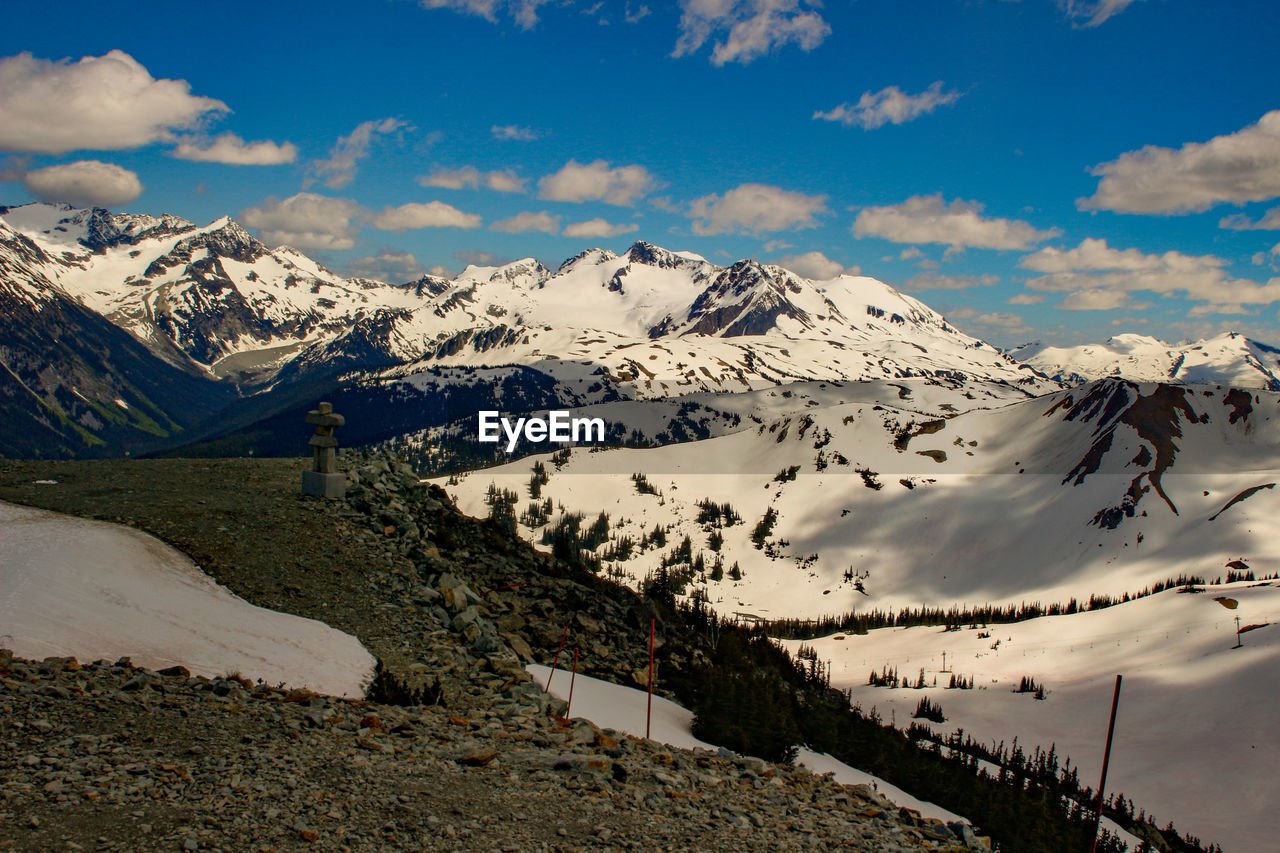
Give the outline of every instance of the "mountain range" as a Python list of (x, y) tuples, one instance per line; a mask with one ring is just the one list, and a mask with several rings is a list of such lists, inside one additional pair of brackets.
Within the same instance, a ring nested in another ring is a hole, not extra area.
[(1188, 384), (1221, 384), (1235, 387), (1280, 390), (1280, 349), (1250, 339), (1238, 333), (1230, 332), (1209, 339), (1179, 344), (1171, 344), (1149, 336), (1134, 334), (1118, 334), (1104, 343), (1055, 348), (1036, 342), (1012, 349), (1010, 355), (1050, 377), (1073, 385), (1105, 377), (1115, 377), (1144, 382), (1170, 382)]
[[(923, 303), (871, 277), (845, 275), (819, 282), (753, 259), (722, 267), (698, 255), (637, 242), (621, 255), (601, 248), (585, 250), (552, 270), (531, 257), (498, 266), (470, 266), (452, 279), (430, 276), (399, 284), (341, 276), (290, 247), (270, 248), (226, 216), (202, 227), (172, 215), (153, 217), (49, 204), (0, 208), (0, 421), (7, 425), (0, 452), (12, 456), (103, 456), (183, 450), (190, 453), (297, 453), (290, 426), (322, 395), (368, 414), (344, 431), (348, 443), (383, 441), (455, 422), (482, 406), (518, 410), (651, 400), (665, 413), (643, 439), (667, 434), (688, 398), (717, 399), (791, 384), (893, 382), (915, 379), (961, 391), (954, 411), (1039, 396), (1100, 375), (1278, 388), (1276, 351), (1238, 336), (1174, 350), (1148, 338), (1124, 351), (1117, 337), (1108, 349), (1023, 347), (1009, 354), (966, 334)], [(713, 406), (722, 421), (740, 404)]]
[[(532, 258), (397, 284), (339, 275), (290, 247), (270, 248), (228, 217), (201, 227), (185, 220), (34, 203), (0, 210), (0, 457), (58, 456), (306, 454), (304, 411), (326, 398), (348, 419), (337, 435), (343, 447), (376, 444), (439, 476), (467, 514), (482, 516), (549, 551), (652, 593), (656, 585), (728, 617), (767, 623), (817, 645), (838, 688), (903, 716), (924, 695), (943, 701), (954, 727), (1027, 745), (1093, 747), (1079, 730), (1113, 673), (1126, 667), (1126, 706), (1151, 717), (1180, 710), (1136, 739), (1134, 718), (1120, 720), (1131, 738), (1116, 755), (1129, 794), (1245, 850), (1268, 830), (1261, 808), (1234, 805), (1265, 794), (1275, 750), (1252, 736), (1274, 699), (1275, 625), (1274, 567), (1280, 564), (1275, 485), (1280, 479), (1280, 351), (1234, 333), (1183, 345), (1123, 334), (1099, 346), (997, 348), (962, 331), (927, 305), (871, 277), (843, 275), (819, 282), (753, 259), (725, 265), (639, 241), (620, 254), (594, 247), (552, 268)], [(609, 451), (522, 442), (513, 455), (475, 443), (477, 409), (532, 416), (556, 407), (607, 422)], [(1198, 734), (1242, 699), (1255, 709), (1238, 735), (1214, 735), (1226, 755), (1199, 791), (1164, 779), (1192, 779), (1210, 759), (1208, 745), (1172, 763), (1170, 738)], [(1053, 679), (1043, 703), (1015, 688), (1020, 678)], [(894, 686), (863, 685), (864, 671), (893, 667)], [(918, 684), (897, 685), (898, 668)]]

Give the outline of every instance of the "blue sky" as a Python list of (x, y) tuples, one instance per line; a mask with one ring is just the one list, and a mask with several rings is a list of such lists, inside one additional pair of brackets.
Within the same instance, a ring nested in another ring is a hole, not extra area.
[(1073, 344), (1131, 330), (1176, 341), (1233, 328), (1280, 345), (1280, 15), (1273, 2), (970, 0), (963, 2), (752, 0), (589, 0), (372, 0), (366, 3), (60, 4), (56, 18), (31, 6), (7, 9), (0, 54), (0, 204), (63, 198), (124, 211), (171, 213), (202, 223), (229, 213), (271, 243), (288, 242), (338, 270), (406, 281), (428, 270), (458, 272), (467, 262), (536, 256), (551, 266), (591, 245), (622, 249), (639, 238), (722, 262), (756, 256), (816, 277), (857, 269), (914, 293), (967, 330), (1004, 346), (1034, 339)]

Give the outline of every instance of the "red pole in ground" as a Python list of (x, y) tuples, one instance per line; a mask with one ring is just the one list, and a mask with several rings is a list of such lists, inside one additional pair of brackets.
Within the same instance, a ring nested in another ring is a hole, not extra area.
[(1097, 814), (1090, 853), (1096, 853), (1104, 799), (1104, 790), (1108, 769), (1119, 697), (1121, 688), (1122, 676), (1118, 674), (1116, 678), (1105, 749), (1097, 802)]
[(574, 685), (576, 678), (576, 672), (578, 660), (579, 649), (575, 647), (573, 659), (573, 668), (571, 678), (571, 683), (566, 711), (565, 717), (569, 719), (571, 709)]
[(549, 693), (550, 684), (553, 677), (558, 666), (558, 662), (566, 641), (571, 622), (571, 620), (565, 625), (555, 659), (544, 690)]
[(655, 620), (651, 618), (651, 635), (649, 647), (648, 701), (646, 716), (646, 739), (650, 738), (650, 730), (653, 684), (654, 660)]

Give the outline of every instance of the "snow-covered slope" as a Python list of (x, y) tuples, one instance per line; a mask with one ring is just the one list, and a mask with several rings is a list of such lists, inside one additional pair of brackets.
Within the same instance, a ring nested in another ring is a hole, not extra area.
[[(721, 437), (658, 448), (597, 452), (575, 449), (559, 467), (543, 456), (465, 475), (451, 488), (467, 513), (486, 515), (489, 484), (517, 492), (516, 516), (550, 499), (553, 509), (546, 525), (520, 524), (519, 533), (539, 543), (564, 510), (583, 514), (583, 531), (604, 510), (613, 542), (596, 548), (599, 557), (628, 537), (632, 544), (627, 559), (605, 559), (605, 568), (637, 584), (666, 561), (692, 577), (686, 592), (701, 590), (722, 614), (808, 618), (870, 608), (1062, 602), (1135, 591), (1180, 574), (1222, 575), (1224, 564), (1242, 556), (1263, 566), (1280, 564), (1280, 533), (1274, 484), (1280, 481), (1280, 393), (1105, 381), (998, 408), (937, 419), (877, 402), (818, 407)], [(731, 506), (741, 521), (730, 525), (706, 519), (705, 502)], [(673, 554), (685, 535), (706, 571), (700, 575)], [(549, 476), (536, 501), (528, 495), (532, 467), (541, 461)], [(642, 547), (657, 525), (665, 529), (665, 542)], [(753, 541), (758, 524), (775, 513), (772, 527)], [(654, 493), (641, 493), (632, 475), (643, 474)], [(735, 562), (744, 577), (730, 577)]]
[(72, 656), (84, 661), (130, 657), (136, 665), (156, 669), (181, 665), (196, 674), (219, 678), (235, 671), (247, 678), (338, 695), (361, 697), (372, 678), (376, 661), (356, 638), (316, 621), (253, 606), (214, 582), (187, 558), (152, 537), (131, 529), (0, 502), (0, 643), (23, 657)]
[(1106, 377), (1116, 377), (1139, 381), (1221, 384), (1244, 388), (1280, 389), (1280, 350), (1252, 340), (1238, 333), (1227, 333), (1214, 338), (1179, 344), (1170, 344), (1149, 336), (1125, 334), (1110, 338), (1105, 343), (1055, 348), (1038, 343), (1027, 344), (1009, 352), (1013, 357), (1056, 379), (1073, 384)]
[[(1280, 742), (1272, 736), (1280, 693), (1280, 583), (1207, 585), (1192, 595), (1173, 590), (1101, 610), (951, 631), (935, 626), (874, 630), (865, 635), (843, 634), (804, 642), (832, 664), (832, 687), (852, 690), (854, 701), (905, 727), (922, 696), (941, 706), (946, 723), (915, 720), (945, 735), (961, 729), (986, 746), (1017, 741), (1024, 752), (1055, 747), (1059, 759), (1069, 756), (1084, 784), (1097, 785), (1115, 674), (1124, 675), (1107, 791), (1121, 792), (1152, 815), (1161, 827), (1171, 819), (1180, 830), (1219, 844), (1230, 853), (1261, 853), (1274, 849), (1274, 809), (1280, 790), (1274, 770), (1280, 760)], [(925, 689), (868, 686), (869, 672), (894, 669), (914, 683), (924, 670)], [(1044, 701), (1015, 691), (1024, 676), (1047, 688)], [(973, 682), (975, 689), (946, 689), (952, 674)], [(1240, 635), (1241, 647), (1236, 646), (1236, 615), (1242, 626), (1259, 626)], [(794, 652), (800, 643), (785, 642)]]

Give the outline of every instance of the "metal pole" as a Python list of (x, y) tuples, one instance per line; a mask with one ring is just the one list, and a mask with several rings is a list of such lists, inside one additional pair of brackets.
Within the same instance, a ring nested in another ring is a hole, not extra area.
[(549, 693), (551, 681), (557, 669), (560, 656), (565, 644), (571, 623), (571, 619), (565, 626), (562, 635), (555, 659), (544, 690)]
[(653, 685), (654, 663), (654, 648), (656, 629), (656, 621), (651, 617), (651, 635), (649, 647), (648, 699), (647, 701), (646, 724), (646, 740), (650, 737), (651, 714)]
[(572, 703), (574, 686), (576, 679), (576, 674), (578, 659), (579, 649), (575, 647), (573, 661), (573, 668), (571, 678), (571, 682), (565, 717), (569, 719)]
[(1112, 703), (1101, 776), (1097, 798), (1096, 819), (1090, 853), (1096, 853), (1103, 808), (1105, 784), (1109, 765), (1113, 735), (1122, 680), (1122, 676), (1117, 673)]

